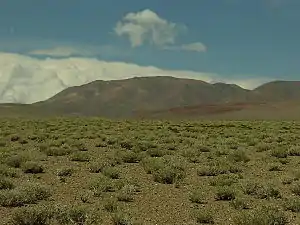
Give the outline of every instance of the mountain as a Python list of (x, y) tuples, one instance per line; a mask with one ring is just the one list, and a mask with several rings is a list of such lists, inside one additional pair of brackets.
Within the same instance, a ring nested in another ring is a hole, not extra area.
[[(240, 118), (248, 113), (251, 118), (251, 113), (262, 114), (274, 113), (274, 110), (283, 114), (287, 108), (284, 103), (288, 104), (289, 108), (294, 107), (291, 102), (300, 101), (300, 95), (299, 82), (293, 82), (279, 81), (267, 83), (251, 91), (232, 84), (217, 83), (213, 84), (198, 80), (169, 77), (137, 77), (123, 80), (107, 81), (95, 81), (85, 85), (68, 88), (48, 100), (32, 104), (38, 109), (49, 114), (59, 114), (93, 116), (102, 116), (114, 118), (125, 117), (192, 117), (205, 116), (236, 115)], [(280, 109), (284, 109), (281, 113)]]
[(249, 101), (251, 96), (251, 92), (236, 85), (224, 84), (219, 83), (211, 84), (203, 81), (188, 79), (183, 79), (171, 77), (137, 77), (123, 80), (111, 81), (96, 81), (85, 85), (69, 88), (61, 92), (48, 100), (34, 104), (46, 110), (66, 114), (73, 114), (93, 116), (98, 115), (112, 117), (129, 117), (138, 114), (143, 111), (164, 110), (175, 107), (182, 107), (200, 104), (217, 104), (231, 102), (242, 102)]
[(273, 82), (266, 83), (258, 87), (253, 90), (253, 95), (257, 96), (258, 99), (262, 99), (267, 102), (270, 101), (276, 101), (299, 100), (300, 98), (300, 81), (271, 81)]
[(167, 76), (154, 76), (150, 77), (137, 77), (120, 80), (105, 81), (101, 80), (95, 81), (79, 86), (70, 87), (64, 90), (47, 100), (28, 105), (24, 104), (0, 104), (0, 115), (3, 116), (7, 115), (14, 116), (22, 115), (27, 116), (44, 116), (65, 115), (88, 116), (100, 116), (112, 118), (194, 118), (255, 119), (279, 119), (300, 118), (300, 82), (296, 81), (277, 81), (266, 83), (253, 90), (244, 89), (234, 84), (217, 83), (213, 84), (198, 80), (178, 78)]

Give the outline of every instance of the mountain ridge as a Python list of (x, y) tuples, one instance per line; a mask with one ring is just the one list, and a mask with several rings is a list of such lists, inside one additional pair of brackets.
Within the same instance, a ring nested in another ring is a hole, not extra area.
[[(182, 110), (185, 112), (185, 106), (189, 109), (194, 107), (203, 109), (198, 110), (199, 115), (218, 114), (227, 113), (231, 111), (238, 111), (262, 106), (261, 104), (268, 105), (285, 101), (297, 100), (296, 95), (300, 101), (300, 90), (297, 81), (275, 81), (264, 84), (252, 90), (245, 89), (235, 84), (216, 83), (212, 84), (200, 80), (177, 78), (170, 76), (155, 76), (153, 77), (137, 77), (120, 80), (106, 81), (100, 80), (91, 82), (87, 84), (68, 88), (48, 100), (33, 104), (35, 106), (47, 108), (47, 110), (69, 115), (71, 114), (92, 116), (119, 117), (138, 117), (142, 114), (147, 115), (154, 115), (158, 112), (166, 112), (173, 113)], [(268, 95), (270, 87), (284, 90), (283, 92), (273, 93), (272, 98)], [(286, 95), (292, 90), (293, 91), (291, 96)]]
[(294, 107), (292, 102), (298, 105), (297, 101), (300, 101), (300, 81), (274, 81), (263, 84), (252, 90), (245, 89), (235, 84), (229, 84), (218, 82), (212, 84), (204, 81), (188, 78), (178, 78), (170, 76), (152, 76), (150, 77), (136, 77), (119, 80), (98, 80), (82, 85), (75, 86), (67, 88), (47, 100), (26, 105), (22, 104), (0, 104), (0, 109), (4, 112), (13, 112), (18, 115), (18, 111), (23, 111), (23, 114), (44, 115), (50, 116), (59, 115), (98, 116), (112, 118), (147, 118), (172, 117), (221, 117), (225, 115), (236, 115), (240, 118), (242, 114), (249, 114), (248, 118), (252, 117), (250, 112), (258, 114), (260, 111), (264, 113), (273, 113), (277, 105), (284, 116), (284, 102), (290, 107)]

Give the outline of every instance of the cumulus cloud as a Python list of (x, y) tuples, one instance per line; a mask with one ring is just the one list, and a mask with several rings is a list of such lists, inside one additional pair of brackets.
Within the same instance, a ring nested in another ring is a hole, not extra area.
[(194, 42), (196, 43), (185, 44), (177, 46), (165, 46), (164, 49), (169, 50), (188, 51), (203, 52), (205, 52), (207, 51), (207, 47), (202, 43), (200, 42)]
[(140, 46), (147, 42), (158, 46), (162, 46), (168, 44), (174, 44), (176, 36), (186, 27), (166, 20), (157, 15), (156, 13), (148, 9), (139, 12), (126, 14), (122, 20), (118, 22), (114, 29), (115, 33), (119, 36), (126, 36), (128, 37), (132, 47)]
[(128, 63), (120, 62), (108, 62), (90, 58), (79, 58), (72, 57), (59, 59), (55, 58), (39, 59), (32, 57), (18, 54), (6, 53), (0, 53), (0, 103), (31, 103), (48, 99), (66, 88), (73, 86), (82, 85), (97, 80), (115, 80), (135, 77), (154, 76), (170, 76), (182, 78), (190, 78), (197, 79), (212, 83), (220, 81), (238, 84), (245, 88), (253, 88), (262, 83), (262, 78), (256, 79), (225, 79), (221, 76), (217, 74), (188, 71), (170, 70), (166, 70), (154, 67), (146, 67)]
[(132, 12), (127, 14), (123, 17), (121, 21), (117, 22), (114, 31), (119, 37), (123, 36), (129, 39), (132, 47), (137, 47), (141, 46), (145, 44), (150, 44), (161, 48), (167, 50), (178, 50), (191, 51), (202, 52), (207, 50), (204, 44), (200, 42), (193, 43), (180, 45), (176, 45), (176, 39), (180, 34), (184, 33), (188, 30), (186, 26), (182, 24), (178, 24), (167, 20), (161, 17), (156, 13), (146, 8), (145, 10), (134, 13)]

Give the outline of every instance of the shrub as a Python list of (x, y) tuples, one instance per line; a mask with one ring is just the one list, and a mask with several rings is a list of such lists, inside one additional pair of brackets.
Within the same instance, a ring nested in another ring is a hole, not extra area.
[(205, 166), (197, 170), (198, 177), (199, 176), (216, 176), (221, 174), (225, 174), (229, 172), (228, 169), (229, 168), (225, 168), (220, 166)]
[(250, 203), (248, 199), (242, 197), (238, 197), (234, 199), (230, 202), (230, 205), (234, 208), (238, 210), (246, 209), (250, 209)]
[(25, 195), (27, 194), (25, 193), (24, 193), (19, 190), (11, 190), (7, 191), (8, 190), (4, 191), (0, 191), (0, 205), (4, 207), (17, 207), (25, 205), (27, 203)]
[(116, 212), (118, 208), (117, 201), (116, 199), (107, 199), (104, 203), (104, 209), (109, 212)]
[(268, 170), (271, 171), (282, 171), (282, 168), (281, 170), (280, 165), (276, 164), (274, 164), (270, 166)]
[(53, 146), (47, 146), (46, 148), (42, 148), (42, 152), (43, 152), (48, 156), (63, 156), (68, 155), (72, 152), (71, 149), (66, 146), (65, 147), (59, 146), (61, 147)]
[(60, 207), (56, 209), (55, 218), (55, 220), (59, 223), (57, 224), (66, 225), (71, 225), (75, 224), (82, 225), (101, 224), (103, 220), (99, 217), (98, 213), (88, 209), (86, 207), (80, 206), (74, 206), (68, 207), (70, 206), (65, 206), (61, 207), (60, 205)]
[(245, 194), (253, 196), (260, 199), (279, 198), (281, 198), (281, 195), (278, 189), (274, 188), (273, 185), (269, 184), (270, 185), (262, 185), (255, 182), (251, 183), (249, 183), (245, 184), (243, 188)]
[(15, 187), (13, 183), (11, 181), (4, 177), (0, 176), (0, 190), (13, 189)]
[(89, 162), (90, 158), (88, 154), (85, 152), (76, 152), (72, 154), (70, 159), (72, 160), (70, 161), (85, 162)]
[(288, 210), (292, 211), (293, 212), (299, 213), (300, 211), (300, 199), (296, 198), (290, 198), (292, 199), (287, 199), (284, 204), (285, 209)]
[(211, 211), (206, 209), (201, 209), (203, 210), (198, 210), (194, 213), (194, 217), (195, 217), (197, 223), (206, 224), (212, 224), (216, 223), (214, 221), (213, 215)]
[(215, 198), (218, 201), (229, 201), (235, 199), (235, 195), (236, 195), (234, 190), (232, 188), (228, 187), (219, 187), (217, 190)]
[(101, 160), (94, 162), (90, 163), (88, 168), (91, 173), (98, 173), (102, 172), (104, 168), (108, 167), (115, 166), (115, 163), (114, 162), (109, 160), (103, 161), (104, 160), (100, 161)]
[(24, 173), (34, 173), (32, 174), (42, 173), (44, 172), (44, 168), (41, 165), (36, 162), (32, 161), (28, 161), (23, 164), (22, 165), (22, 169)]
[(205, 195), (207, 194), (200, 189), (195, 189), (197, 190), (193, 190), (190, 194), (189, 199), (192, 203), (202, 204), (206, 204), (207, 202)]
[(88, 151), (88, 149), (86, 145), (84, 143), (80, 142), (74, 142), (76, 143), (72, 143), (71, 146), (73, 149), (74, 147), (76, 152), (76, 150), (81, 151)]
[(141, 155), (138, 153), (131, 151), (124, 151), (126, 152), (122, 152), (121, 155), (122, 161), (126, 163), (138, 163), (141, 159)]
[(91, 203), (90, 200), (92, 197), (93, 193), (90, 191), (85, 190), (80, 193), (80, 198), (81, 202), (86, 203)]
[(13, 156), (8, 156), (10, 157), (6, 158), (6, 164), (11, 167), (18, 168), (20, 168), (22, 163), (23, 163), (27, 160), (23, 159), (25, 158), (19, 155), (11, 155)]
[(229, 161), (225, 159), (218, 159), (212, 158), (215, 159), (211, 161), (208, 165), (204, 166), (197, 171), (198, 175), (201, 176), (216, 176), (221, 174), (238, 173), (242, 172), (242, 168), (240, 164), (234, 164), (234, 165)]
[(134, 224), (132, 220), (131, 216), (129, 216), (129, 215), (122, 212), (116, 212), (112, 214), (112, 218), (113, 222), (114, 225), (132, 225)]
[(44, 186), (42, 186), (38, 184), (27, 184), (27, 185), (10, 190), (4, 190), (0, 191), (0, 205), (4, 207), (15, 207), (22, 206), (26, 204), (32, 204), (36, 203), (41, 200), (45, 200), (51, 196), (49, 189)]
[(28, 143), (28, 140), (22, 138), (22, 139), (19, 140), (19, 143), (23, 145)]
[(33, 207), (24, 207), (16, 209), (13, 214), (12, 217), (11, 221), (12, 225), (45, 225), (50, 224), (50, 220), (53, 216), (51, 210), (48, 208), (44, 206), (37, 206)]
[(183, 157), (187, 158), (188, 161), (194, 163), (199, 163), (200, 161), (201, 151), (197, 150), (199, 149), (195, 149), (191, 148), (193, 149), (187, 149), (183, 150), (182, 155)]
[(50, 189), (46, 186), (39, 184), (29, 183), (31, 184), (25, 184), (24, 186), (20, 187), (20, 191), (23, 192), (25, 197), (26, 197), (28, 205), (29, 204), (33, 204), (37, 202), (37, 201), (44, 200), (48, 199), (51, 195)]
[(259, 152), (262, 152), (270, 150), (272, 146), (268, 143), (260, 143), (256, 146), (257, 150), (255, 151)]
[(295, 183), (292, 187), (291, 190), (295, 195), (296, 195), (300, 196), (300, 182)]
[(89, 189), (94, 192), (94, 196), (98, 197), (102, 196), (103, 193), (108, 192), (114, 192), (121, 189), (124, 185), (123, 182), (116, 180), (109, 179), (109, 178), (104, 176), (100, 176), (100, 177), (91, 181), (89, 185)]
[(293, 156), (300, 156), (300, 146), (293, 146), (289, 149), (288, 154), (288, 155)]
[(135, 186), (134, 185), (126, 184), (128, 185), (123, 186), (117, 195), (117, 197), (118, 201), (129, 202), (133, 201), (134, 197), (134, 193), (135, 194), (137, 190)]
[(263, 207), (265, 208), (261, 208), (257, 209), (253, 212), (244, 212), (234, 219), (235, 224), (238, 225), (272, 225), (285, 225), (289, 223), (288, 219), (284, 212), (281, 212), (281, 211), (277, 209), (269, 208)]
[(71, 168), (61, 168), (63, 169), (59, 169), (57, 172), (57, 176), (61, 176), (59, 177), (63, 176), (63, 177), (67, 176), (71, 176), (73, 172), (73, 169)]
[(233, 184), (238, 182), (239, 177), (237, 175), (227, 174), (222, 174), (216, 177), (212, 177), (214, 178), (209, 181), (209, 182), (211, 186), (231, 186)]
[(149, 155), (149, 156), (154, 157), (162, 157), (168, 154), (166, 150), (165, 149), (161, 149), (153, 148), (152, 149), (148, 149), (147, 152)]
[(112, 179), (119, 179), (120, 177), (120, 171), (115, 167), (105, 167), (102, 172), (103, 174), (104, 175)]
[(197, 149), (201, 152), (210, 152), (211, 150), (211, 148), (207, 146), (201, 145), (196, 145), (196, 149)]
[(123, 140), (125, 141), (121, 141), (120, 144), (121, 147), (127, 150), (130, 150), (134, 147), (133, 142), (132, 144), (130, 140)]
[(18, 175), (17, 170), (8, 167), (3, 165), (0, 165), (0, 176), (10, 177), (14, 178), (18, 177)]
[(243, 162), (245, 163), (250, 161), (250, 159), (247, 155), (245, 151), (244, 151), (238, 150), (240, 151), (235, 151), (235, 152), (229, 155), (229, 158), (234, 161), (237, 162)]
[(15, 134), (16, 135), (12, 135), (10, 138), (11, 141), (14, 142), (19, 141), (20, 140), (20, 136)]
[(286, 185), (290, 184), (295, 180), (293, 178), (289, 177), (285, 177), (284, 179), (283, 177), (282, 184)]
[(177, 183), (177, 182), (185, 177), (185, 166), (184, 161), (180, 158), (179, 158), (172, 156), (168, 156), (170, 157), (156, 158), (146, 158), (143, 162), (144, 167), (147, 172), (152, 174), (154, 178), (155, 181), (160, 183), (169, 184)]
[(286, 149), (280, 148), (279, 148), (272, 150), (271, 155), (272, 156), (278, 158), (287, 158), (288, 154), (288, 151)]

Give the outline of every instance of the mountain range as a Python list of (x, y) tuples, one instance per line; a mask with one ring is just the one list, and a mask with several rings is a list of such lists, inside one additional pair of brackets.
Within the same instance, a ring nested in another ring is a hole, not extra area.
[(189, 79), (177, 78), (169, 76), (154, 76), (150, 77), (137, 77), (119, 80), (111, 80), (109, 81), (99, 80), (78, 86), (69, 87), (50, 98), (44, 101), (37, 102), (32, 104), (0, 104), (0, 111), (2, 116), (13, 115), (43, 116), (64, 115), (89, 116), (99, 116), (111, 118), (184, 118), (237, 119), (300, 119), (300, 81), (274, 81), (266, 83), (252, 90), (245, 89), (235, 84), (216, 83), (212, 84), (204, 81)]

